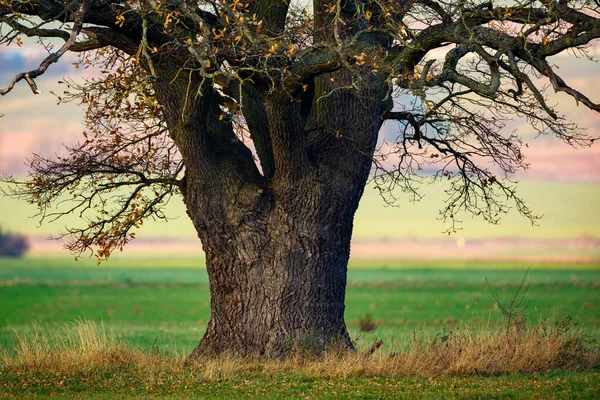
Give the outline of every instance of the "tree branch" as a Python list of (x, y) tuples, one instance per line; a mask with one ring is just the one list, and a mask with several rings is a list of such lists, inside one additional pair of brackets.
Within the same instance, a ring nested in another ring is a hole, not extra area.
[(45, 58), (37, 69), (27, 72), (17, 74), (5, 89), (0, 89), (0, 95), (5, 95), (11, 91), (16, 83), (23, 79), (26, 80), (34, 94), (38, 94), (42, 93), (38, 89), (33, 79), (45, 73), (48, 68), (52, 63), (56, 63), (67, 51), (71, 49), (76, 42), (77, 35), (80, 33), (83, 27), (84, 19), (89, 9), (92, 0), (83, 0), (77, 12), (73, 15), (74, 23), (72, 31), (69, 37), (60, 49)]
[(562, 78), (556, 74), (555, 74), (550, 65), (547, 65), (544, 70), (544, 74), (548, 77), (553, 87), (555, 92), (564, 92), (574, 97), (577, 103), (581, 102), (589, 108), (598, 112), (600, 112), (600, 104), (593, 103), (590, 99), (578, 91), (568, 86)]

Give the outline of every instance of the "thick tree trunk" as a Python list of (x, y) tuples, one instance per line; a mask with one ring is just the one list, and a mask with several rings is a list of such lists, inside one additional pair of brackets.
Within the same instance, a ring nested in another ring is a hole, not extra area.
[[(211, 316), (206, 333), (190, 357), (228, 353), (236, 355), (259, 355), (279, 359), (293, 350), (318, 352), (328, 347), (353, 348), (344, 321), (346, 277), (354, 215), (368, 177), (384, 105), (376, 99), (383, 99), (387, 86), (376, 78), (356, 90), (351, 74), (317, 77), (314, 86), (314, 96), (305, 98), (303, 102), (291, 101), (286, 92), (248, 98), (254, 102), (245, 112), (260, 111), (261, 118), (253, 120), (254, 135), (261, 135), (269, 151), (259, 151), (262, 165), (269, 165), (270, 172), (263, 175), (259, 172), (247, 147), (237, 141), (230, 122), (218, 117), (221, 113), (214, 92), (206, 91), (201, 102), (182, 102), (188, 89), (184, 82), (173, 84), (167, 79), (160, 79), (155, 86), (164, 108), (170, 131), (187, 167), (182, 191), (188, 212), (204, 247), (211, 292)], [(334, 90), (340, 84), (349, 89)]]
[[(225, 353), (240, 355), (256, 354), (271, 357), (280, 357), (291, 351), (300, 350), (319, 351), (330, 346), (348, 348), (352, 346), (344, 321), (344, 305), (347, 267), (352, 229), (352, 221), (362, 190), (362, 185), (345, 185), (340, 182), (319, 182), (316, 176), (292, 188), (270, 191), (242, 189), (232, 204), (217, 204), (201, 194), (206, 193), (207, 187), (192, 189), (193, 183), (188, 181), (188, 209), (208, 209), (215, 205), (219, 211), (192, 215), (204, 246), (211, 291), (211, 319), (204, 337), (192, 355), (213, 355)], [(199, 195), (190, 196), (192, 190)]]

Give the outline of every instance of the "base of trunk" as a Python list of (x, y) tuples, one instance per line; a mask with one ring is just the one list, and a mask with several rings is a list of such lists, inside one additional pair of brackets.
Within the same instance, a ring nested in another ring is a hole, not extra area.
[[(192, 362), (199, 359), (223, 356), (244, 357), (251, 357), (256, 356), (268, 359), (283, 359), (292, 355), (317, 356), (329, 351), (338, 352), (355, 350), (353, 344), (344, 325), (343, 332), (332, 333), (318, 332), (296, 332), (292, 335), (285, 335), (281, 332), (265, 332), (265, 337), (268, 337), (268, 342), (261, 344), (244, 342), (231, 336), (243, 337), (243, 335), (229, 335), (216, 329), (211, 321), (202, 340), (188, 357), (187, 362)], [(252, 335), (257, 334), (254, 329)]]

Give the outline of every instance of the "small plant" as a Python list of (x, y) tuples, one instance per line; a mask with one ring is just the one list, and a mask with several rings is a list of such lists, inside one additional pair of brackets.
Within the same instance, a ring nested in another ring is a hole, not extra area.
[(26, 237), (21, 235), (15, 234), (6, 233), (0, 227), (0, 257), (15, 257), (15, 258), (23, 256), (30, 246)]
[(453, 333), (453, 331), (449, 331), (445, 329), (447, 328), (443, 328), (442, 332), (437, 333), (432, 342), (433, 347), (434, 346), (446, 343), (452, 337)]
[(372, 317), (369, 313), (359, 320), (359, 325), (361, 333), (362, 332), (372, 332), (376, 330), (378, 325), (375, 321), (373, 321)]
[(297, 345), (297, 353), (306, 356), (310, 356), (312, 357), (321, 355), (324, 349), (324, 345), (314, 336), (305, 336)]
[(486, 277), (486, 282), (491, 295), (491, 300), (502, 313), (505, 319), (506, 327), (507, 330), (514, 328), (518, 329), (524, 325), (528, 318), (526, 312), (530, 302), (525, 302), (529, 287), (530, 282), (527, 278), (529, 272), (529, 268), (525, 273), (518, 287), (515, 289), (509, 287), (512, 293), (512, 296), (509, 301), (505, 303), (501, 301), (498, 294), (492, 290), (492, 289)]

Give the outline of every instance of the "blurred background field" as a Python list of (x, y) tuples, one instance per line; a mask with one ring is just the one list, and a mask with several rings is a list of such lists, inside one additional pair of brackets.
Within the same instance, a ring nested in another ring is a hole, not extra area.
[[(414, 335), (444, 336), (468, 328), (479, 333), (503, 323), (503, 317), (492, 299), (495, 293), (500, 301), (508, 304), (529, 267), (525, 314), (534, 323), (547, 319), (555, 323), (572, 318), (572, 325), (591, 339), (600, 339), (600, 265), (593, 263), (537, 263), (510, 261), (373, 261), (359, 260), (351, 263), (349, 270), (345, 320), (358, 348), (368, 348), (378, 339), (384, 340), (384, 350), (390, 351), (404, 347)], [(91, 258), (76, 262), (68, 258), (25, 258), (20, 260), (0, 259), (0, 346), (9, 351), (15, 342), (15, 336), (31, 330), (34, 326), (40, 332), (61, 327), (82, 319), (100, 323), (127, 343), (148, 350), (152, 348), (168, 353), (184, 353), (192, 349), (201, 337), (210, 316), (210, 302), (207, 276), (202, 258), (142, 258), (114, 259), (97, 266)]]
[[(378, 191), (371, 187), (367, 187), (354, 220), (354, 229), (352, 245), (352, 257), (355, 261), (388, 260), (510, 260), (578, 262), (600, 261), (600, 184), (584, 182), (542, 182), (524, 181), (519, 184), (518, 191), (537, 214), (544, 217), (535, 225), (514, 211), (503, 217), (500, 224), (493, 225), (470, 215), (459, 216), (461, 230), (452, 235), (442, 234), (449, 226), (437, 218), (437, 210), (443, 206), (444, 185), (424, 186), (422, 191), (423, 199), (413, 204), (399, 192), (399, 207), (386, 207)], [(201, 254), (202, 248), (180, 198), (173, 198), (165, 211), (171, 219), (167, 224), (148, 220), (136, 233), (136, 239), (126, 246), (123, 258), (149, 256), (163, 258), (193, 258)], [(67, 255), (60, 242), (46, 240), (49, 235), (56, 235), (67, 227), (77, 227), (84, 223), (78, 215), (70, 215), (55, 222), (46, 221), (40, 226), (35, 205), (0, 195), (0, 210), (11, 210), (0, 215), (0, 225), (4, 230), (28, 235), (31, 245), (29, 255), (40, 257), (63, 257)], [(112, 257), (121, 257), (120, 252)]]

